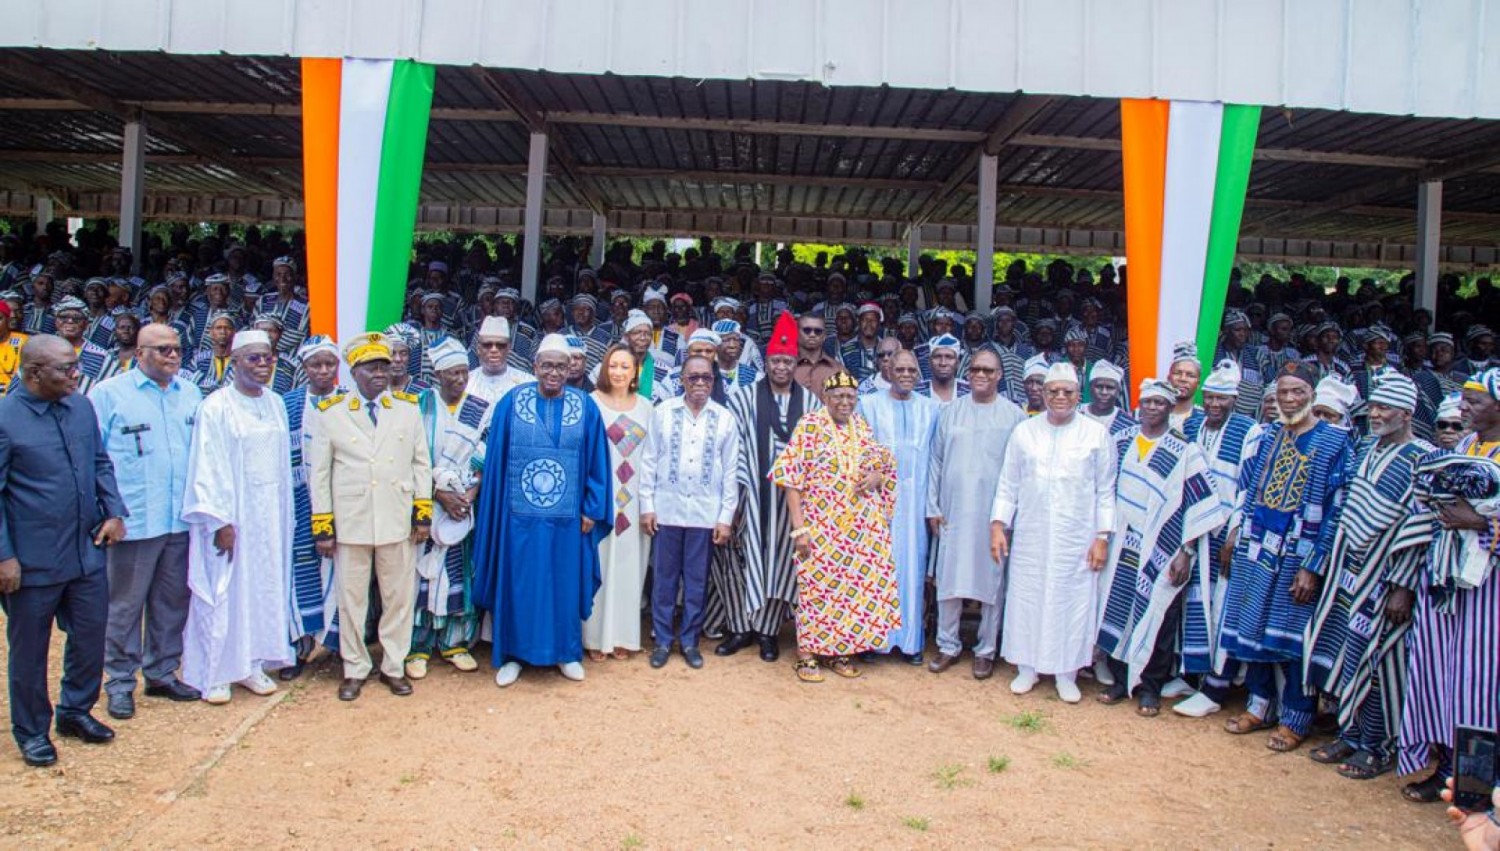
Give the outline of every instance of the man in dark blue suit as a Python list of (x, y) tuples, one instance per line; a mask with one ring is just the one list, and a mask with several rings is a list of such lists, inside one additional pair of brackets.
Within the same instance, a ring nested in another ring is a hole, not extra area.
[(20, 363), (23, 377), (0, 402), (0, 605), (6, 613), (12, 731), (27, 765), (48, 766), (58, 758), (47, 731), (54, 711), (48, 696), (47, 665), (53, 620), (67, 634), (61, 692), (55, 723), (58, 735), (102, 744), (115, 737), (112, 730), (89, 715), (100, 694), (108, 604), (105, 547), (123, 539), (125, 507), (117, 491), (112, 464), (101, 439), (92, 404), (76, 391), (79, 375), (78, 356), (70, 343), (53, 335), (35, 335), (22, 347)]

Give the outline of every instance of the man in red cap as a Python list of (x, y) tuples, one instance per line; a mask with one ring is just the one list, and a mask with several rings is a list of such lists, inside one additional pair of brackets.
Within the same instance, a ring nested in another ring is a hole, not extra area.
[(769, 481), (768, 474), (803, 414), (821, 407), (818, 396), (792, 380), (798, 357), (798, 327), (790, 312), (781, 313), (766, 346), (766, 373), (754, 383), (731, 393), (727, 405), (734, 418), (740, 441), (740, 518), (730, 544), (717, 547), (710, 565), (710, 585), (727, 621), (728, 634), (714, 653), (726, 657), (757, 643), (761, 659), (771, 663), (779, 658), (778, 634), (791, 613), (796, 593), (796, 573), (789, 536), (792, 529), (783, 491)]
[[(809, 312), (803, 315), (797, 322), (797, 333), (794, 339), (797, 345), (796, 364), (793, 377), (797, 383), (816, 394), (821, 394), (825, 380), (843, 370), (839, 361), (828, 354), (824, 348), (826, 333), (825, 321), (821, 315)], [(782, 328), (788, 314), (783, 314), (773, 332), (773, 341), (783, 335)]]

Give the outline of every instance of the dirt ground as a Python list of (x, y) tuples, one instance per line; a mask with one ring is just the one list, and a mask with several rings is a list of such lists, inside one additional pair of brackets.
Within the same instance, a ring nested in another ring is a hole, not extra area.
[(352, 705), (336, 700), (337, 667), (323, 662), (275, 698), (260, 698), (238, 689), (231, 705), (179, 704), (139, 697), (136, 719), (114, 723), (118, 740), (106, 747), (59, 741), (60, 762), (49, 769), (26, 769), (13, 749), (0, 746), (0, 845), (7, 847), (289, 847), (822, 848), (1031, 846), (1232, 848), (1281, 847), (1444, 848), (1456, 845), (1439, 806), (1406, 804), (1392, 775), (1365, 783), (1345, 780), (1299, 753), (1281, 756), (1264, 748), (1264, 733), (1238, 738), (1222, 732), (1220, 719), (1136, 718), (1130, 705), (1097, 706), (1087, 680), (1083, 705), (1058, 702), (1049, 679), (1023, 698), (1008, 692), (1009, 666), (985, 683), (971, 679), (967, 660), (940, 676), (893, 661), (874, 663), (859, 680), (802, 685), (793, 678), (789, 656), (768, 665), (748, 651), (692, 672), (676, 655), (665, 670), (650, 670), (645, 658), (589, 664), (585, 683), (569, 683), (552, 670), (530, 670), (508, 691), (495, 688), (489, 666), (467, 675), (439, 662), (410, 698), (395, 698), (374, 680)]

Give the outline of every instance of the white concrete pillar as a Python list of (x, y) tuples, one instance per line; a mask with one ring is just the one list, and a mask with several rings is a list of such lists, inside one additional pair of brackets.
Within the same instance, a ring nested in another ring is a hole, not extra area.
[(990, 310), (992, 299), (994, 244), (996, 220), (998, 164), (998, 156), (990, 154), (981, 154), (978, 171), (979, 186), (978, 233), (974, 274), (975, 288), (973, 309), (986, 313)]
[(119, 243), (130, 250), (132, 258), (132, 272), (139, 271), (141, 259), (141, 226), (144, 204), (145, 155), (147, 139), (147, 130), (144, 120), (125, 122), (123, 135), (124, 149), (122, 160), (119, 229)]
[(1415, 307), (1427, 309), (1436, 319), (1438, 277), (1438, 262), (1441, 238), (1442, 181), (1429, 181), (1419, 183), (1417, 205), (1417, 242)]
[(540, 245), (543, 233), (543, 198), (547, 160), (548, 136), (544, 133), (532, 133), (530, 137), (525, 214), (523, 229), (524, 240), (523, 259), (522, 298), (535, 303), (540, 286)]
[(920, 271), (918, 263), (921, 251), (921, 244), (920, 225), (913, 224), (908, 227), (907, 242), (907, 278), (916, 280)]
[(605, 249), (607, 217), (603, 214), (596, 212), (592, 214), (592, 243), (590, 255), (590, 263), (596, 271), (603, 265), (605, 256)]
[(36, 221), (38, 233), (44, 233), (47, 226), (53, 219), (55, 214), (54, 201), (50, 196), (34, 195)]

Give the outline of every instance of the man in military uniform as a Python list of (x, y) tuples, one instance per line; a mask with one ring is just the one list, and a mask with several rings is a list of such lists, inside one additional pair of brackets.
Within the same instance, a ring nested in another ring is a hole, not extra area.
[[(309, 449), (312, 532), (320, 555), (334, 558), (339, 611), (345, 624), (365, 623), (372, 565), (383, 604), (378, 631), (383, 654), (380, 679), (396, 695), (409, 695), (413, 689), (402, 668), (411, 643), (416, 585), (413, 545), (427, 541), (431, 520), (432, 471), (427, 440), (415, 395), (389, 391), (390, 351), (383, 334), (369, 333), (347, 342), (343, 351), (357, 388), (351, 393), (333, 395), (321, 402), (309, 426), (311, 437)], [(344, 672), (338, 698), (349, 702), (357, 698), (373, 664), (359, 629), (346, 629), (339, 635)]]

